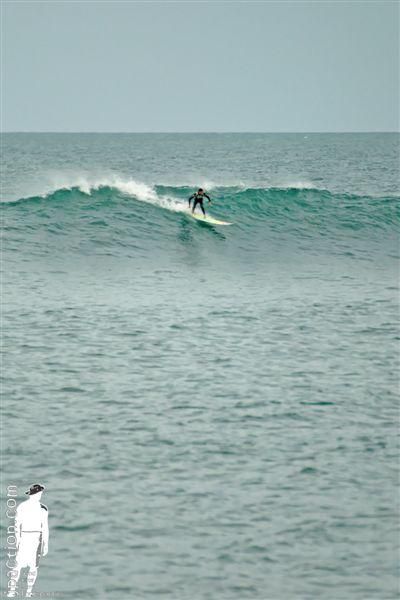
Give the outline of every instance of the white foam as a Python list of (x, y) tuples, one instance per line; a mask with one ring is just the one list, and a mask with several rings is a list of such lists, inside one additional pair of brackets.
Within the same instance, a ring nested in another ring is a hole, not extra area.
[(193, 190), (193, 192), (200, 188), (201, 188), (207, 193), (214, 189), (235, 188), (245, 189), (249, 187), (246, 183), (241, 180), (233, 179), (225, 179), (217, 182), (213, 180), (205, 179), (201, 177), (195, 178), (190, 178), (183, 180), (164, 180), (157, 182), (157, 185), (164, 187), (189, 188)]
[[(126, 180), (119, 178), (114, 178), (112, 181), (106, 184), (107, 185), (116, 189), (127, 195), (134, 197), (138, 200), (157, 205), (165, 209), (177, 212), (185, 212), (187, 209), (185, 203), (169, 195), (158, 195), (153, 187), (141, 182), (138, 182), (132, 179)], [(97, 187), (101, 187), (105, 184), (102, 184)]]
[(309, 181), (294, 181), (296, 182), (289, 183), (284, 186), (285, 188), (292, 189), (300, 189), (298, 190), (307, 189), (317, 189), (316, 185)]
[(277, 181), (271, 182), (271, 187), (279, 189), (297, 189), (301, 190), (306, 189), (318, 189), (318, 187), (312, 182), (308, 180), (285, 180), (277, 182)]
[(158, 195), (153, 186), (140, 181), (111, 174), (96, 177), (96, 176), (81, 175), (76, 174), (53, 174), (51, 177), (51, 184), (47, 186), (41, 195), (46, 197), (59, 190), (71, 190), (75, 188), (79, 189), (83, 193), (89, 195), (94, 191), (107, 187), (116, 189), (125, 195), (133, 197), (137, 200), (150, 203), (175, 212), (187, 212), (187, 204), (171, 196), (167, 195)]

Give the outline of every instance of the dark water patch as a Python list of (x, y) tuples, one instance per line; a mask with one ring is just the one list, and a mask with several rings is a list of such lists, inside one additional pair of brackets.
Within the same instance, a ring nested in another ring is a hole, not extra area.
[(54, 529), (59, 531), (74, 532), (86, 531), (90, 530), (94, 528), (99, 524), (95, 523), (92, 523), (90, 524), (84, 524), (68, 525), (64, 524), (54, 525)]
[(326, 406), (335, 405), (335, 402), (331, 401), (302, 401), (299, 403), (303, 405), (316, 406)]

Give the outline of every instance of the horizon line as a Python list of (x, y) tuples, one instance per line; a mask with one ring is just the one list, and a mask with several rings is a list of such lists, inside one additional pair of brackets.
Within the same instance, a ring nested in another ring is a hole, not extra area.
[(287, 130), (265, 131), (248, 131), (244, 130), (240, 131), (191, 131), (175, 131), (171, 130), (165, 131), (110, 131), (92, 130), (88, 131), (70, 130), (72, 131), (64, 130), (2, 130), (0, 134), (7, 134), (11, 133), (16, 134), (100, 134), (350, 134), (393, 133), (400, 133), (400, 130), (347, 130), (333, 131), (329, 130), (291, 131)]

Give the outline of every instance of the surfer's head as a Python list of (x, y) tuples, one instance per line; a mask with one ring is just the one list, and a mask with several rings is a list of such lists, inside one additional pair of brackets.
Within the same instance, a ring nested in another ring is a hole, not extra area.
[(201, 188), (199, 188), (198, 191), (198, 193), (204, 193), (204, 190)]

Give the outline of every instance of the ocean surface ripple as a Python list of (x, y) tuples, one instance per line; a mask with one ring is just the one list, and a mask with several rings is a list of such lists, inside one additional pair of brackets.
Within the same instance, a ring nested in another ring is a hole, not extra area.
[[(396, 175), (399, 144), (397, 134), (339, 135), (258, 134), (194, 135), (6, 134), (3, 141), (6, 167), (2, 177), (3, 269), (3, 362), (2, 503), (7, 485), (17, 485), (22, 499), (26, 488), (37, 481), (45, 483), (50, 522), (50, 550), (39, 569), (36, 592), (57, 592), (74, 598), (204, 600), (386, 600), (398, 598), (397, 554), (398, 550), (398, 310), (399, 196)], [(211, 194), (210, 214), (233, 223), (230, 227), (214, 227), (191, 219), (186, 198), (201, 184)]]

